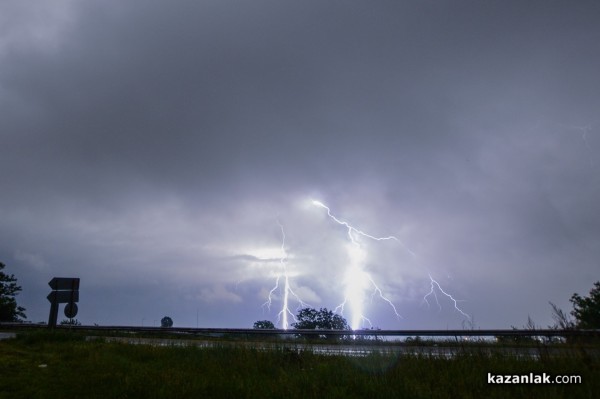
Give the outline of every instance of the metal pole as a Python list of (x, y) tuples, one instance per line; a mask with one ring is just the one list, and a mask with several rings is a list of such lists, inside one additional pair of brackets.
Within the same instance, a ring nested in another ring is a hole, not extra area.
[(58, 304), (56, 295), (57, 295), (56, 291), (52, 292), (52, 298), (50, 311), (49, 315), (48, 326), (49, 328), (53, 328), (56, 327), (57, 322), (58, 310)]

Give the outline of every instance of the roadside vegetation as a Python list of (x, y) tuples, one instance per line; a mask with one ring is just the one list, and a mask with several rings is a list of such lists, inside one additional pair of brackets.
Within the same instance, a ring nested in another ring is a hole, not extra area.
[[(567, 397), (592, 398), (600, 391), (600, 363), (597, 356), (591, 356), (582, 351), (573, 351), (567, 356), (543, 356), (535, 360), (497, 353), (473, 352), (446, 358), (427, 355), (385, 355), (377, 353), (362, 357), (322, 355), (308, 351), (298, 351), (285, 348), (266, 350), (232, 346), (203, 348), (193, 347), (165, 347), (104, 342), (103, 338), (89, 342), (81, 333), (69, 331), (31, 331), (21, 333), (14, 339), (0, 341), (0, 398), (40, 398), (49, 397), (72, 398), (120, 398), (133, 397), (156, 398), (207, 397), (366, 398), (428, 398), (432, 397), (491, 398), (517, 397), (546, 399)], [(487, 372), (501, 374), (548, 373), (554, 375), (581, 375), (582, 385), (487, 385)]]
[(25, 308), (17, 304), (16, 297), (22, 289), (22, 287), (18, 285), (16, 277), (12, 274), (7, 274), (2, 270), (6, 267), (4, 263), (0, 262), (0, 322), (15, 322), (22, 321), (22, 319), (26, 319)]
[[(349, 329), (346, 320), (328, 309), (300, 309), (293, 327), (304, 331), (283, 337), (268, 319), (254, 322), (254, 329), (270, 330), (260, 334), (201, 334), (174, 331), (171, 317), (163, 317), (160, 330), (139, 332), (86, 330), (76, 319), (65, 320), (55, 331), (30, 325), (10, 326), (18, 337), (0, 341), (0, 398), (181, 398), (185, 397), (278, 398), (456, 398), (596, 398), (600, 389), (600, 344), (597, 336), (575, 337), (552, 339), (543, 336), (519, 337), (499, 337), (495, 340), (450, 339), (446, 340), (415, 337), (392, 341), (371, 335), (359, 336), (338, 335), (325, 331)], [(551, 303), (556, 324), (553, 328), (561, 330), (600, 329), (600, 282), (596, 282), (588, 297), (572, 295), (573, 310), (568, 314)], [(497, 375), (520, 375), (539, 374), (580, 376), (582, 384), (512, 385), (488, 385), (488, 372)], [(15, 297), (21, 289), (14, 276), (1, 273), (4, 265), (0, 264), (0, 321), (23, 321), (25, 309), (17, 305)], [(356, 357), (319, 351), (318, 346), (370, 346), (373, 351)], [(384, 346), (401, 345), (404, 350), (386, 351)], [(538, 330), (530, 318), (525, 329)], [(306, 334), (305, 329), (323, 330), (313, 335)], [(133, 338), (140, 345), (131, 345), (129, 338)]]

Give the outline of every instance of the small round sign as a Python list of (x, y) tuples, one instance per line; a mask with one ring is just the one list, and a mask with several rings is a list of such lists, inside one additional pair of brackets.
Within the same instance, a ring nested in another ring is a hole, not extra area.
[(67, 304), (64, 309), (64, 313), (66, 317), (70, 318), (74, 318), (77, 315), (78, 309), (77, 305), (74, 303), (67, 303)]

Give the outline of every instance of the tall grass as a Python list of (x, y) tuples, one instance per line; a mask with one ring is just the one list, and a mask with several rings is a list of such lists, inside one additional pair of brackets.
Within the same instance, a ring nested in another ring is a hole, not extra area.
[[(447, 359), (421, 355), (385, 355), (376, 353), (365, 357), (319, 355), (308, 351), (300, 352), (283, 348), (269, 351), (229, 346), (208, 348), (186, 347), (162, 347), (93, 341), (86, 343), (81, 335), (66, 333), (49, 333), (25, 334), (14, 340), (0, 341), (0, 398), (184, 398), (188, 397), (275, 398), (471, 398), (542, 397), (546, 399), (567, 397), (580, 398), (595, 398), (600, 390), (600, 365), (598, 359), (577, 352), (561, 357), (542, 356), (539, 360), (517, 358), (509, 355), (472, 352)], [(579, 385), (487, 385), (487, 372), (499, 374), (539, 373), (581, 375), (583, 383)]]

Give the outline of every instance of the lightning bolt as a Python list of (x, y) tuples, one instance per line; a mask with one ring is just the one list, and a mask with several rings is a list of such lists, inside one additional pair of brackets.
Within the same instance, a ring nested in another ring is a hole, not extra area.
[(385, 295), (369, 274), (364, 269), (364, 263), (366, 256), (366, 252), (360, 245), (356, 236), (362, 236), (377, 241), (393, 240), (401, 244), (411, 255), (417, 256), (409, 249), (395, 236), (377, 237), (360, 230), (333, 215), (329, 207), (319, 201), (313, 200), (312, 204), (326, 210), (329, 217), (338, 224), (346, 227), (348, 236), (351, 244), (348, 249), (350, 260), (350, 265), (347, 270), (346, 275), (343, 282), (345, 286), (345, 297), (343, 302), (335, 308), (335, 312), (343, 313), (347, 304), (352, 314), (351, 319), (351, 325), (352, 329), (357, 329), (365, 322), (372, 326), (371, 321), (363, 314), (364, 294), (369, 285), (374, 289), (371, 299), (377, 294), (383, 300), (388, 303), (397, 317), (402, 318), (395, 306)]
[(352, 226), (347, 222), (341, 220), (334, 216), (331, 212), (330, 208), (325, 205), (321, 202), (313, 199), (312, 204), (314, 205), (326, 209), (328, 216), (334, 220), (337, 223), (344, 226), (348, 229), (348, 235), (351, 241), (355, 245), (359, 245), (353, 235), (353, 233), (378, 241), (393, 240), (397, 242), (401, 245), (414, 257), (416, 257), (416, 254), (403, 244), (398, 238), (394, 236), (380, 237), (376, 237), (368, 234)]
[(431, 286), (431, 290), (423, 297), (423, 301), (429, 306), (429, 302), (426, 297), (433, 295), (440, 311), (443, 310), (437, 296), (435, 288), (436, 286), (439, 292), (440, 292), (448, 298), (454, 303), (454, 308), (469, 320), (472, 318), (458, 307), (458, 301), (451, 295), (447, 293), (443, 290), (438, 282), (432, 277), (430, 273), (428, 273), (430, 280)]
[[(326, 210), (329, 217), (334, 220), (337, 224), (342, 225), (347, 228), (347, 233), (352, 245), (348, 250), (350, 255), (351, 263), (344, 281), (346, 288), (344, 301), (334, 310), (342, 314), (347, 304), (351, 307), (353, 312), (351, 325), (353, 329), (358, 328), (362, 322), (366, 322), (372, 327), (371, 321), (362, 314), (363, 294), (369, 284), (374, 288), (371, 298), (372, 300), (376, 295), (389, 304), (397, 318), (402, 318), (398, 312), (394, 304), (386, 297), (370, 275), (362, 269), (366, 255), (358, 243), (356, 236), (362, 236), (377, 241), (392, 240), (400, 243), (414, 258), (417, 255), (407, 247), (395, 236), (377, 237), (364, 232), (356, 228), (345, 221), (339, 219), (331, 213), (331, 209), (319, 201), (313, 200), (313, 205), (320, 207)], [(470, 316), (461, 309), (458, 305), (459, 300), (455, 299), (452, 295), (443, 290), (440, 284), (428, 273), (430, 279), (431, 287), (430, 291), (423, 298), (429, 307), (429, 302), (427, 298), (432, 295), (435, 299), (436, 303), (441, 311), (442, 308), (437, 295), (436, 290), (448, 298), (453, 302), (455, 310), (470, 320)]]
[(283, 225), (277, 219), (277, 223), (280, 228), (282, 237), (280, 265), (280, 273), (277, 275), (274, 287), (269, 292), (267, 300), (262, 306), (268, 308), (269, 312), (276, 293), (279, 289), (279, 285), (281, 280), (283, 279), (283, 287), (281, 290), (283, 294), (282, 307), (277, 316), (277, 323), (281, 323), (282, 329), (287, 330), (289, 326), (288, 316), (291, 316), (294, 321), (297, 321), (294, 314), (290, 309), (288, 305), (289, 303), (290, 294), (295, 298), (298, 303), (298, 308), (311, 306), (301, 300), (301, 298), (292, 290), (289, 277), (287, 263), (288, 256), (285, 247), (285, 241), (286, 237)]

